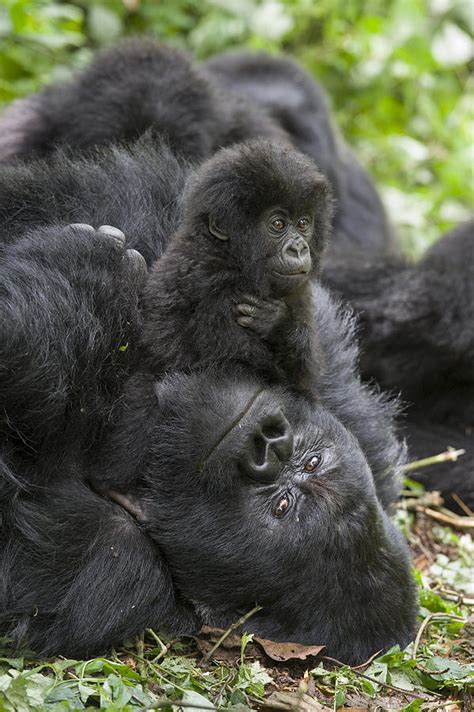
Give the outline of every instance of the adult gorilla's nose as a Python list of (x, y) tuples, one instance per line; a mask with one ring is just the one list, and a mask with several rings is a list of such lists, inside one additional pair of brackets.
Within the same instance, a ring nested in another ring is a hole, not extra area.
[(258, 420), (248, 438), (242, 462), (245, 473), (250, 477), (260, 482), (273, 482), (278, 476), (282, 465), (291, 455), (293, 451), (293, 430), (280, 407), (265, 414), (262, 418)]

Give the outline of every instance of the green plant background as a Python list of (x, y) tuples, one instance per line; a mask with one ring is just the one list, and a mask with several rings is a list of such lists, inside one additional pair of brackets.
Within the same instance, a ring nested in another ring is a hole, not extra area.
[(85, 65), (95, 49), (112, 43), (124, 35), (147, 34), (192, 51), (200, 59), (229, 48), (240, 47), (292, 54), (323, 84), (330, 95), (339, 126), (378, 183), (388, 209), (410, 253), (418, 254), (442, 232), (469, 216), (473, 199), (472, 152), (474, 117), (471, 34), (473, 18), (472, 0), (110, 0), (57, 3), (40, 0), (0, 0), (0, 100), (1, 104), (34, 91), (49, 82), (65, 80), (75, 68)]

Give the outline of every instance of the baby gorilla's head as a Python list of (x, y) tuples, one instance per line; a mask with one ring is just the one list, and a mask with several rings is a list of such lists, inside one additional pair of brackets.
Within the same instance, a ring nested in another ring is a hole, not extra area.
[[(146, 526), (167, 559), (176, 584), (185, 598), (192, 601), (207, 623), (226, 626), (258, 603), (264, 609), (247, 623), (247, 629), (268, 638), (326, 645), (328, 654), (347, 661), (361, 661), (380, 648), (409, 642), (414, 621), (415, 601), (405, 544), (378, 502), (369, 466), (356, 440), (341, 423), (322, 407), (312, 406), (278, 388), (265, 388), (252, 381), (233, 381), (204, 375), (167, 378), (157, 388), (160, 416), (153, 437), (153, 454), (145, 476), (148, 491), (145, 508)], [(167, 477), (157, 477), (156, 472), (167, 472)]]
[(234, 266), (252, 277), (255, 283), (267, 282), (272, 293), (287, 294), (305, 284), (311, 274), (319, 270), (322, 255), (329, 235), (332, 210), (332, 200), (328, 182), (310, 159), (287, 146), (254, 140), (221, 150), (199, 168), (190, 179), (184, 198), (184, 221), (180, 235), (202, 245), (202, 253), (213, 260), (224, 259), (228, 270)]

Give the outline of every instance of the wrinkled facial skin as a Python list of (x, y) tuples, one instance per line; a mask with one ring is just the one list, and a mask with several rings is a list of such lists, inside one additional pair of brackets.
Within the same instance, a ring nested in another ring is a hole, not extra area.
[(312, 269), (312, 260), (308, 242), (312, 238), (313, 217), (310, 211), (304, 211), (293, 217), (285, 208), (275, 208), (267, 213), (262, 220), (261, 229), (269, 244), (275, 246), (274, 251), (268, 259), (268, 266), (274, 288), (278, 291), (291, 291), (302, 286), (307, 283)]
[(233, 225), (225, 225), (217, 221), (213, 216), (209, 217), (208, 229), (212, 236), (223, 242), (228, 242), (230, 254), (237, 256), (241, 268), (244, 273), (248, 272), (250, 264), (259, 275), (260, 282), (264, 272), (272, 293), (282, 295), (293, 292), (303, 287), (309, 280), (313, 264), (309, 243), (313, 240), (314, 220), (314, 208), (291, 210), (285, 207), (277, 206), (267, 210), (256, 220), (252, 217), (248, 216), (248, 225), (238, 235)]
[[(325, 645), (327, 654), (349, 662), (364, 660), (375, 651), (397, 643), (403, 645), (410, 641), (416, 608), (405, 545), (377, 500), (370, 470), (356, 440), (329, 412), (285, 393), (282, 389), (263, 389), (253, 382), (208, 382), (203, 390), (197, 378), (181, 379), (174, 389), (164, 382), (156, 390), (161, 414), (156, 432), (153, 463), (145, 477), (149, 487), (145, 508), (147, 527), (167, 559), (175, 581), (183, 596), (193, 601), (207, 623), (225, 626), (259, 603), (264, 609), (247, 623), (246, 629), (273, 639)], [(180, 394), (185, 393), (193, 407), (184, 412)], [(163, 479), (153, 474), (159, 471), (170, 473)], [(183, 412), (190, 414), (187, 422), (183, 422)]]

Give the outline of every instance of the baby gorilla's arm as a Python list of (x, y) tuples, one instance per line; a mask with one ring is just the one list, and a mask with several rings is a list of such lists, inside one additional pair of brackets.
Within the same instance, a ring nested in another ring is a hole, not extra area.
[(276, 299), (270, 300), (265, 300), (246, 293), (243, 297), (244, 301), (236, 306), (236, 321), (242, 327), (250, 329), (263, 339), (269, 341), (278, 340), (278, 331), (288, 316), (288, 306), (281, 300)]
[(239, 325), (252, 331), (271, 347), (274, 357), (273, 363), (268, 363), (268, 371), (274, 370), (277, 377), (283, 377), (288, 385), (311, 396), (315, 395), (317, 386), (320, 356), (313, 319), (302, 319), (301, 315), (306, 316), (307, 306), (299, 304), (291, 309), (285, 301), (277, 299), (267, 300), (246, 294), (236, 308), (236, 320)]

